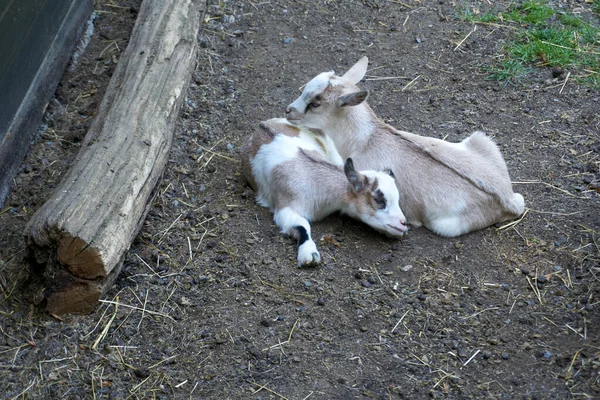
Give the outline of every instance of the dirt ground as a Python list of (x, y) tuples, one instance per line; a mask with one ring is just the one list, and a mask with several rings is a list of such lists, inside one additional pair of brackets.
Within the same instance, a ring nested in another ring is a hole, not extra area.
[[(508, 86), (488, 79), (484, 67), (493, 64), (510, 30), (486, 24), (476, 28), (457, 17), (466, 3), (485, 11), (492, 5), (501, 11), (510, 1), (329, 0), (299, 2), (290, 0), (211, 2), (199, 38), (198, 62), (176, 132), (171, 158), (146, 222), (127, 255), (122, 274), (93, 314), (56, 319), (44, 312), (39, 283), (28, 267), (22, 233), (28, 219), (47, 199), (76, 154), (135, 21), (140, 1), (100, 0), (96, 7), (95, 31), (90, 44), (73, 69), (66, 72), (4, 208), (0, 212), (0, 394), (1, 398), (328, 399), (512, 398), (533, 399), (600, 398), (600, 249), (600, 93), (541, 66), (519, 82)], [(370, 71), (362, 86), (372, 91), (369, 102), (378, 115), (397, 128), (457, 142), (480, 128), (495, 138), (506, 159), (515, 190), (525, 196), (528, 212), (518, 224), (502, 229), (494, 227), (453, 239), (441, 238), (424, 229), (413, 229), (401, 240), (388, 239), (346, 217), (332, 216), (312, 227), (324, 264), (311, 270), (296, 267), (296, 244), (276, 231), (270, 212), (259, 206), (240, 175), (238, 151), (259, 121), (280, 116), (305, 82), (322, 71), (343, 72), (365, 54), (370, 58)], [(588, 2), (555, 0), (553, 6), (590, 14)]]

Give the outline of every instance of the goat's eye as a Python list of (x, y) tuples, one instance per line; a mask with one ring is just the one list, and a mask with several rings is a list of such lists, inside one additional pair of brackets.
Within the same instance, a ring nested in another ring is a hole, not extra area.
[(313, 100), (308, 106), (311, 108), (316, 108), (320, 106), (321, 104), (321, 97), (320, 95), (316, 95)]
[(386, 200), (382, 192), (378, 190), (374, 193), (373, 198), (373, 199), (378, 209), (384, 209), (386, 206), (387, 205)]

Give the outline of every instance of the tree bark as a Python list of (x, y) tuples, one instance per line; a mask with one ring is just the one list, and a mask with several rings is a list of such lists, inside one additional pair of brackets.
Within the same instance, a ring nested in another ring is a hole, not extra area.
[(196, 37), (200, 22), (201, 8), (205, 7), (205, 2), (198, 0), (144, 0), (127, 48), (122, 54), (97, 113), (73, 165), (50, 198), (32, 217), (25, 230), (29, 254), (42, 266), (48, 311), (58, 315), (71, 312), (91, 312), (102, 294), (109, 289), (121, 269), (123, 257), (140, 229), (149, 207), (149, 199), (167, 163), (172, 143), (174, 128), (196, 61)]

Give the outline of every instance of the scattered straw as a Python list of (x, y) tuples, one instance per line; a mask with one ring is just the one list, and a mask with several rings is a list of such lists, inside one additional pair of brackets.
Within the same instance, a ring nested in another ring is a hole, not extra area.
[(171, 224), (164, 232), (161, 237), (157, 243), (159, 245), (160, 245), (167, 234), (179, 220), (183, 215), (184, 214), (180, 214)]
[(290, 343), (292, 338), (292, 336), (299, 320), (300, 319), (296, 319), (296, 320), (289, 334), (288, 338), (287, 343)]
[(173, 359), (179, 356), (179, 354), (175, 354), (175, 355), (168, 357), (154, 364), (147, 368), (149, 369), (153, 369), (160, 365)]
[(150, 376), (149, 376), (146, 378), (141, 382), (137, 385), (133, 387), (130, 391), (131, 396), (127, 397), (130, 398), (138, 391), (140, 387), (150, 379)]
[(140, 327), (145, 315), (146, 308), (149, 292), (149, 291), (147, 288), (142, 310), (142, 314), (137, 326), (136, 330), (139, 332)]
[(465, 320), (468, 319), (472, 318), (484, 312), (492, 310), (496, 310), (500, 308), (498, 307), (489, 307), (491, 308), (487, 308), (473, 314), (464, 318)]
[(529, 276), (526, 276), (528, 283), (536, 295), (540, 304), (544, 304), (543, 303), (540, 291)]
[(583, 349), (580, 349), (576, 351), (569, 366), (567, 373), (571, 372), (572, 369), (576, 359), (579, 354)]
[(34, 378), (28, 386), (20, 393), (16, 396), (12, 398), (11, 399), (11, 400), (15, 400), (19, 398), (25, 398), (25, 393), (31, 389), (37, 382), (37, 377), (34, 377)]
[(271, 389), (270, 389), (264, 385), (261, 385), (251, 381), (246, 381), (249, 383), (259, 388), (258, 390), (254, 391), (253, 395), (261, 391), (262, 390), (264, 390), (272, 394), (273, 394), (281, 399), (288, 400), (288, 398), (278, 393)]
[(191, 242), (189, 235), (187, 238), (189, 253), (189, 261), (190, 263), (193, 259), (193, 256)]
[(570, 70), (567, 74), (567, 75), (564, 82), (561, 87), (560, 92), (559, 90), (559, 94), (561, 94), (571, 74)]
[(407, 84), (401, 89), (401, 92), (403, 92), (413, 85), (420, 77), (421, 79), (421, 75), (417, 75), (417, 77), (416, 77)]
[(109, 321), (101, 333), (93, 344), (91, 348), (93, 349), (91, 350), (97, 350), (98, 346), (100, 343), (106, 336), (117, 314), (119, 304), (119, 300), (118, 296), (117, 296), (114, 303), (115, 307), (114, 308), (114, 312)]
[[(519, 181), (515, 182), (512, 182), (512, 184), (542, 184), (552, 188), (559, 191), (572, 197), (577, 197), (577, 196), (567, 191), (549, 183), (541, 181)], [(547, 121), (550, 122), (552, 121)]]
[(585, 336), (582, 334), (576, 329), (572, 327), (568, 324), (565, 324), (566, 327), (572, 331), (580, 336), (580, 337), (585, 339)]
[(390, 76), (386, 77), (378, 77), (366, 78), (365, 81), (380, 81), (387, 80), (404, 79), (408, 79), (408, 77), (402, 76)]
[(392, 334), (396, 329), (400, 323), (402, 323), (403, 320), (410, 310), (407, 310), (399, 320), (396, 324), (391, 331)]
[[(123, 307), (141, 311), (143, 311), (149, 314), (154, 315), (155, 315), (167, 318), (173, 321), (176, 321), (172, 317), (164, 313), (154, 311), (150, 310), (145, 310), (139, 307), (129, 305), (121, 303), (118, 304), (122, 307)], [(100, 300), (101, 303), (113, 304), (117, 304), (113, 301), (103, 300)]]
[(461, 370), (463, 366), (464, 367), (474, 359), (477, 354), (482, 350), (479, 349), (462, 365)]
[(454, 51), (456, 51), (464, 42), (469, 36), (477, 30), (477, 25), (474, 25), (473, 29), (461, 40), (453, 50)]
[(496, 229), (496, 231), (499, 231), (516, 226), (518, 224), (524, 219), (527, 214), (529, 210), (527, 207), (524, 212), (519, 219), (512, 221)]

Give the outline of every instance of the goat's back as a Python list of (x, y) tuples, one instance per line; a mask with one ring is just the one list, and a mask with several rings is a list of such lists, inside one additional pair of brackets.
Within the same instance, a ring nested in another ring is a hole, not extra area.
[(420, 221), (431, 229), (429, 221), (441, 221), (444, 215), (463, 215), (459, 224), (465, 227), (463, 233), (488, 226), (491, 221), (500, 221), (515, 217), (523, 213), (524, 205), (522, 196), (513, 193), (507, 167), (495, 143), (483, 133), (478, 132), (458, 144), (396, 130), (386, 125), (375, 130), (368, 145), (350, 154), (359, 169), (380, 169), (392, 166), (400, 193), (402, 208), (408, 220), (412, 222)]

